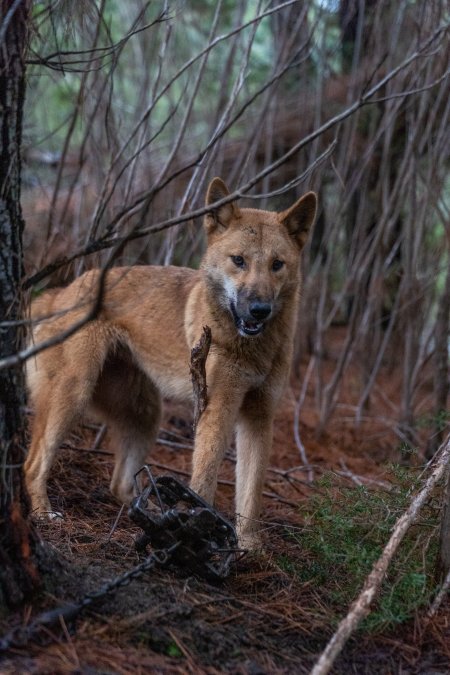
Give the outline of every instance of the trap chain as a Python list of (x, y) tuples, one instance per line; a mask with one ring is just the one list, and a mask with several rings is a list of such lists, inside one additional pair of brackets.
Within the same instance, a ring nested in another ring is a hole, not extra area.
[[(24, 646), (37, 637), (48, 637), (50, 629), (60, 626), (62, 621), (73, 622), (80, 613), (95, 602), (127, 585), (155, 567), (165, 567), (170, 564), (175, 565), (212, 581), (223, 580), (229, 573), (231, 563), (242, 550), (238, 548), (235, 528), (209, 504), (181, 481), (171, 476), (153, 477), (149, 465), (145, 465), (135, 476), (137, 497), (133, 499), (128, 512), (131, 519), (144, 531), (135, 543), (138, 553), (147, 553), (147, 548), (150, 544), (153, 551), (139, 564), (105, 584), (97, 591), (87, 594), (81, 600), (45, 612), (36, 617), (28, 626), (15, 628), (0, 639), (0, 653), (15, 648)], [(141, 490), (139, 485), (146, 476), (148, 483)]]

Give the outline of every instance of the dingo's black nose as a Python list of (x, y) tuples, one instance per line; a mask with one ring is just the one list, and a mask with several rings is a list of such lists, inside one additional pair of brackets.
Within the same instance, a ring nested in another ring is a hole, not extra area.
[(262, 320), (266, 318), (270, 315), (271, 311), (271, 306), (269, 303), (259, 302), (258, 301), (250, 303), (249, 310), (252, 317), (258, 320)]

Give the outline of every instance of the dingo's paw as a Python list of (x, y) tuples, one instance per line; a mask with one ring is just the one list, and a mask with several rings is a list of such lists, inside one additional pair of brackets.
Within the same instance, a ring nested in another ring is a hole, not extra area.
[(48, 521), (52, 522), (64, 520), (64, 516), (61, 512), (52, 510), (51, 509), (45, 510), (40, 509), (35, 511), (31, 514), (34, 519), (40, 521)]
[(264, 549), (262, 541), (258, 533), (252, 532), (241, 532), (238, 536), (238, 542), (239, 548), (244, 549), (252, 553), (263, 553)]

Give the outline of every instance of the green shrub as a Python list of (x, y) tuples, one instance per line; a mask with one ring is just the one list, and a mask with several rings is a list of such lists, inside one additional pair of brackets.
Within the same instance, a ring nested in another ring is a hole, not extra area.
[[(399, 485), (391, 491), (370, 491), (363, 487), (334, 487), (328, 476), (321, 482), (321, 496), (313, 498), (305, 518), (305, 530), (290, 536), (300, 545), (301, 558), (280, 555), (277, 562), (281, 568), (300, 583), (306, 583), (317, 591), (318, 604), (327, 608), (335, 623), (345, 614), (350, 604), (358, 594), (375, 561), (380, 557), (397, 519), (407, 507), (418, 482), (411, 470), (395, 469)], [(391, 627), (412, 617), (421, 606), (427, 605), (436, 589), (433, 578), (437, 547), (437, 504), (430, 503), (422, 512), (420, 520), (408, 533), (390, 566), (379, 596), (374, 603), (371, 612), (362, 625), (362, 631), (372, 632)]]

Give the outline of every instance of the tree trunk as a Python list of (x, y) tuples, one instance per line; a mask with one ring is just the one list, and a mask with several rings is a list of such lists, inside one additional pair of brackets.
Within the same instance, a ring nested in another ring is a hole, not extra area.
[(434, 423), (428, 443), (426, 454), (427, 458), (431, 458), (442, 443), (444, 438), (444, 433), (448, 425), (447, 414), (447, 402), (449, 391), (449, 351), (448, 340), (450, 324), (450, 266), (447, 273), (443, 291), (439, 301), (436, 321), (435, 332), (434, 373), (434, 395), (435, 399), (434, 410)]
[[(20, 345), (20, 330), (16, 322), (21, 317), (22, 234), (24, 225), (20, 205), (20, 186), (21, 168), (20, 153), (25, 82), (24, 52), (26, 44), (29, 0), (0, 0), (0, 254), (0, 358), (15, 353)], [(19, 369), (0, 370), (0, 609), (17, 605), (34, 589), (38, 581), (38, 574), (33, 558), (36, 536), (27, 521), (28, 503), (23, 484), (21, 466), (23, 462), (25, 449), (23, 410), (24, 398), (23, 376)]]
[[(445, 429), (448, 425), (447, 416), (447, 402), (449, 389), (448, 382), (449, 369), (448, 365), (449, 357), (448, 341), (450, 314), (450, 267), (447, 272), (445, 286), (439, 304), (435, 335), (435, 428), (430, 440), (428, 456), (432, 456), (443, 439)], [(446, 481), (443, 498), (443, 508), (440, 532), (440, 544), (438, 560), (438, 573), (443, 579), (450, 571), (450, 464), (447, 470)]]
[(440, 541), (439, 552), (437, 562), (437, 576), (439, 580), (443, 580), (450, 571), (450, 463), (446, 470), (445, 483), (443, 497), (443, 507), (441, 519), (440, 534)]

